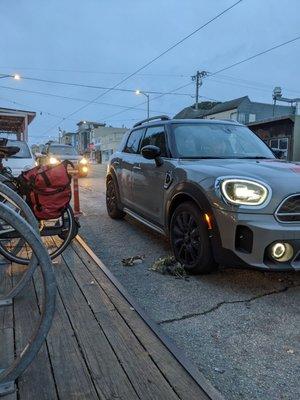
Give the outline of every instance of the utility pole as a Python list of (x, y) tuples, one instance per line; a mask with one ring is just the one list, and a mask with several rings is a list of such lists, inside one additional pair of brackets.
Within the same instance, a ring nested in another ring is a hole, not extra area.
[(192, 76), (192, 82), (193, 80), (196, 84), (196, 94), (195, 99), (196, 97), (195, 105), (195, 109), (197, 110), (199, 106), (199, 89), (203, 82), (202, 78), (208, 75), (209, 74), (205, 71), (197, 71), (196, 75)]
[(60, 127), (59, 128), (59, 143), (61, 143), (61, 137), (62, 131)]

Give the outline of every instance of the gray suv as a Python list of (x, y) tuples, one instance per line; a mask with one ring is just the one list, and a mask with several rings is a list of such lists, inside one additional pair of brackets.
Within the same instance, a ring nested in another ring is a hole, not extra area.
[(166, 115), (141, 121), (125, 134), (119, 149), (110, 158), (106, 181), (107, 190), (106, 195), (107, 210), (110, 218), (122, 218), (128, 214), (154, 230), (168, 236), (174, 255), (190, 273), (208, 273), (219, 264), (231, 266), (248, 266), (270, 270), (300, 270), (300, 165), (277, 159), (267, 145), (246, 127), (234, 121), (197, 119), (193, 120), (169, 119)]

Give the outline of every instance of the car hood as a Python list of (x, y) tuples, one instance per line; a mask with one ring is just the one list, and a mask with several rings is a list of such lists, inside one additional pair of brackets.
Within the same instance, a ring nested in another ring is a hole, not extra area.
[(59, 155), (51, 154), (50, 157), (54, 157), (58, 159), (59, 160), (63, 161), (65, 160), (76, 161), (80, 161), (83, 157), (80, 155)]
[(20, 175), (22, 171), (30, 169), (35, 167), (35, 160), (32, 158), (8, 158), (7, 160), (3, 160), (3, 166), (8, 167), (12, 170), (12, 175), (16, 176)]
[(300, 193), (300, 163), (295, 163), (274, 159), (260, 160), (238, 159), (229, 159), (207, 160), (203, 159), (201, 160), (181, 160), (179, 164), (186, 172), (188, 180), (196, 181), (202, 184), (206, 190), (214, 191), (214, 184), (217, 178), (224, 177), (242, 177), (261, 181), (266, 183), (271, 187), (272, 193), (272, 198), (267, 211), (274, 212), (274, 210), (285, 197), (295, 193)]

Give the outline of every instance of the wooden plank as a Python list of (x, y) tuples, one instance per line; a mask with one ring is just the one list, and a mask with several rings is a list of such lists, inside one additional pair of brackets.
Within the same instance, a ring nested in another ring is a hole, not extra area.
[(124, 297), (103, 271), (101, 268), (106, 269), (98, 258), (94, 255), (92, 260), (92, 251), (85, 245), (83, 240), (80, 237), (79, 240), (74, 241), (72, 245), (79, 256), (92, 274), (95, 280), (102, 288), (109, 298), (112, 303), (125, 320), (164, 375), (181, 399), (188, 400), (196, 398), (199, 399), (207, 399), (222, 400), (223, 396), (197, 371), (195, 371), (197, 376), (197, 383), (192, 377), (180, 364), (157, 336), (135, 311), (133, 311), (130, 303), (124, 299)]
[[(9, 306), (0, 306), (0, 369), (4, 369), (10, 366), (14, 359), (14, 340), (13, 317), (13, 305)], [(12, 286), (10, 275), (10, 265), (6, 266), (2, 264), (0, 267), (0, 294), (2, 295), (8, 293)], [(17, 400), (17, 393), (15, 392), (5, 396), (5, 400)]]
[(81, 289), (93, 312), (122, 365), (126, 373), (140, 398), (148, 400), (155, 398), (160, 399), (178, 399), (178, 397), (161, 372), (157, 367), (147, 352), (141, 345), (131, 330), (122, 318), (107, 296), (96, 282), (93, 283), (94, 279), (92, 275), (84, 266), (82, 261), (70, 246), (64, 253), (63, 257), (71, 272)]
[[(55, 379), (59, 399), (73, 400), (78, 399), (89, 399), (91, 400), (99, 398), (97, 394), (88, 370), (83, 358), (73, 330), (70, 323), (65, 309), (61, 300), (60, 296), (57, 296), (56, 307), (56, 312), (53, 320), (52, 325), (46, 340), (51, 361), (53, 372)], [(41, 280), (35, 276), (34, 281), (39, 300), (43, 294), (43, 290), (41, 284)]]
[[(20, 400), (31, 400), (35, 399), (44, 400), (53, 400), (57, 399), (54, 379), (52, 374), (50, 362), (46, 346), (44, 343), (36, 357), (28, 368), (18, 380), (17, 384), (18, 388), (18, 395)], [(32, 281), (15, 300), (14, 303), (15, 330), (16, 350), (18, 354), (24, 349), (28, 341), (28, 339), (37, 325), (40, 316), (35, 292)], [(14, 276), (13, 282), (17, 282), (20, 276)]]
[(56, 276), (60, 295), (79, 344), (86, 363), (88, 366), (93, 381), (98, 394), (101, 399), (139, 399), (113, 350), (99, 325), (73, 277), (63, 262), (56, 270)]

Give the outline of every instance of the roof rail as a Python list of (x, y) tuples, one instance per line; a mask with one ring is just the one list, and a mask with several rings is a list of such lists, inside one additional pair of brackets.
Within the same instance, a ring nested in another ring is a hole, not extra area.
[(161, 115), (159, 116), (155, 116), (148, 118), (136, 123), (136, 124), (133, 125), (133, 127), (136, 127), (141, 125), (147, 122), (155, 120), (162, 120), (162, 121), (166, 120), (170, 120), (170, 118), (166, 115)]

